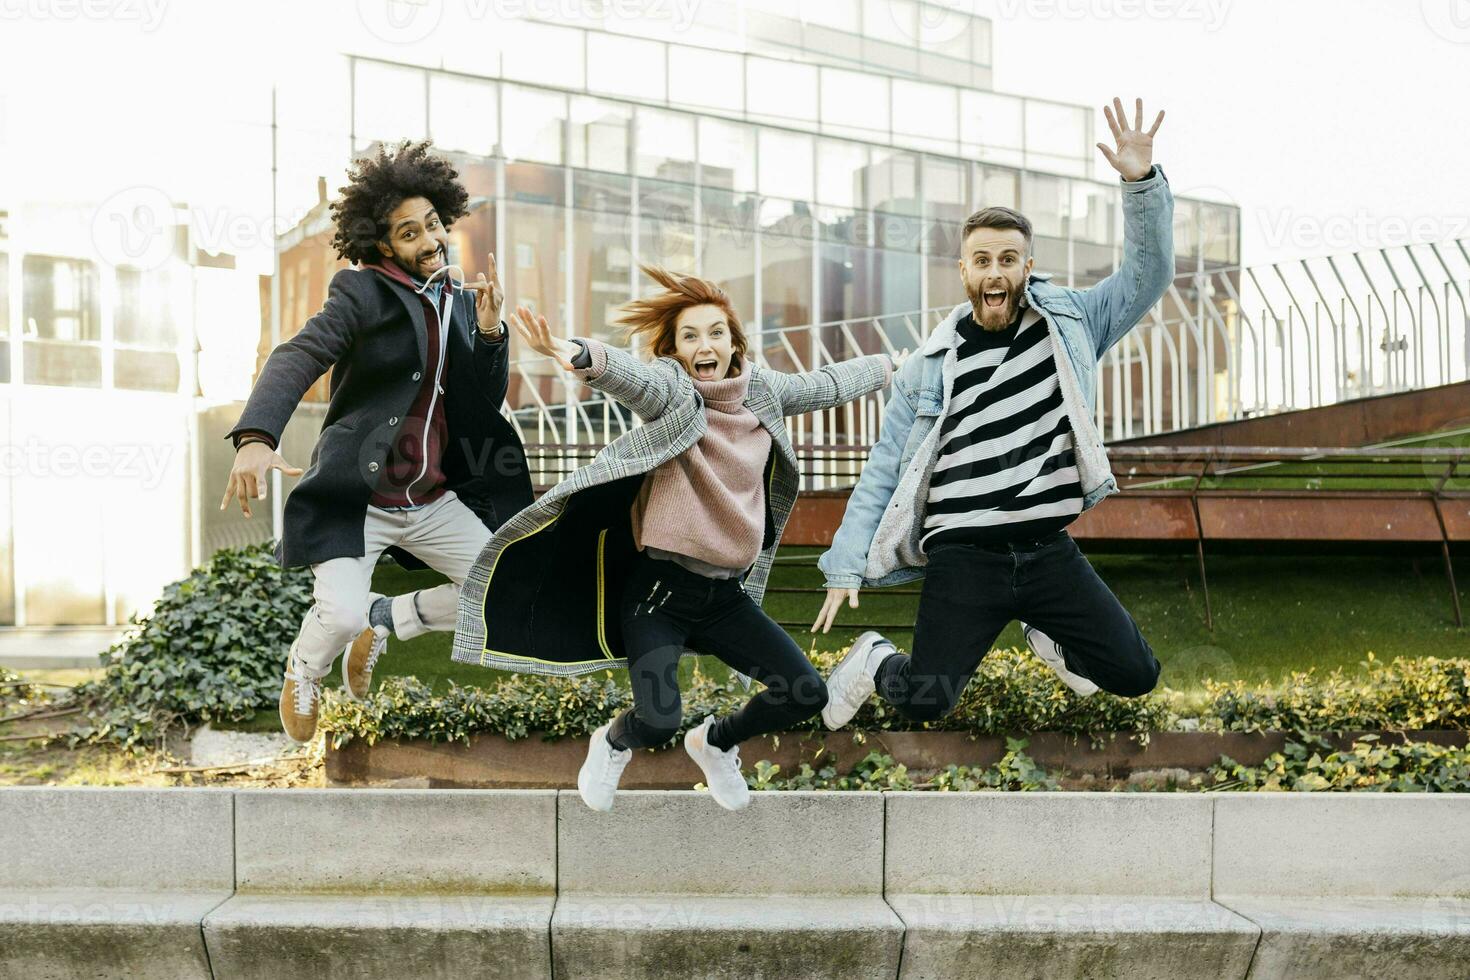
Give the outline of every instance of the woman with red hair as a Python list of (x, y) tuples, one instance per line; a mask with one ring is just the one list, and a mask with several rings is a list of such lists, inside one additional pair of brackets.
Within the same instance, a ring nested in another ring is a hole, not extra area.
[(545, 317), (519, 306), (512, 321), (526, 344), (629, 409), (644, 421), (500, 529), (484, 551), (463, 592), (454, 659), (525, 672), (572, 674), (626, 664), (635, 705), (593, 733), (578, 783), (583, 800), (593, 809), (608, 810), (633, 749), (665, 744), (683, 725), (677, 666), (686, 651), (710, 654), (765, 686), (738, 711), (722, 718), (707, 717), (685, 734), (684, 743), (719, 805), (738, 810), (749, 802), (737, 746), (746, 739), (786, 728), (821, 711), (827, 700), (825, 684), (794, 640), (759, 607), (771, 561), (796, 497), (800, 469), (785, 429), (784, 417), (834, 407), (887, 386), (895, 365), (887, 355), (860, 357), (797, 375), (756, 366), (738, 316), (724, 290), (710, 281), (644, 266), (662, 291), (624, 305), (619, 321), (652, 357), (650, 363), (595, 340), (557, 338)]

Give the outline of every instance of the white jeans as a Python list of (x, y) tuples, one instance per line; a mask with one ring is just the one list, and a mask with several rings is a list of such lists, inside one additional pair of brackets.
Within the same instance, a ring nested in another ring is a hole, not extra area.
[(308, 610), (291, 652), (309, 676), (322, 676), (329, 672), (335, 659), (368, 625), (368, 601), (373, 570), (384, 550), (397, 545), (450, 579), (449, 583), (392, 598), (394, 635), (406, 640), (432, 630), (451, 630), (456, 626), (460, 587), (491, 534), (478, 517), (449, 490), (443, 496), (429, 505), (414, 510), (392, 511), (368, 505), (364, 528), (364, 556), (337, 558), (310, 566), (315, 577), (313, 606)]

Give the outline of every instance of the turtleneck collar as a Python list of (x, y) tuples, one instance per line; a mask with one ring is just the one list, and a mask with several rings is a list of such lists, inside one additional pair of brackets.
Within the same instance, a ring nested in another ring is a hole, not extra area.
[(746, 396), (752, 372), (749, 358), (740, 357), (741, 371), (739, 375), (711, 381), (706, 381), (691, 377), (695, 388), (700, 394), (706, 406), (722, 412), (732, 413), (740, 410)]

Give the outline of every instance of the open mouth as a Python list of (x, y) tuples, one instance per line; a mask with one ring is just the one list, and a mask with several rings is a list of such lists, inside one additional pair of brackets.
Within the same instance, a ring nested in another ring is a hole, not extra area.
[(693, 364), (695, 376), (701, 380), (714, 380), (717, 378), (718, 366), (718, 361), (713, 358), (703, 358), (695, 360)]
[(429, 255), (419, 260), (419, 267), (426, 272), (431, 273), (442, 267), (445, 261), (444, 249), (439, 248)]
[(986, 308), (993, 309), (999, 309), (1004, 307), (1007, 297), (1007, 291), (999, 289), (987, 290), (983, 292), (983, 301)]

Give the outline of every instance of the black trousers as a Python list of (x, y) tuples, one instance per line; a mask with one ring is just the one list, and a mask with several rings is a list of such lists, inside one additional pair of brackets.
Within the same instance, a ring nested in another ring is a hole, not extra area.
[(665, 743), (678, 731), (683, 715), (677, 668), (685, 648), (710, 655), (766, 686), (740, 710), (715, 722), (708, 741), (724, 751), (753, 736), (779, 731), (819, 713), (827, 702), (826, 684), (794, 640), (748, 596), (737, 579), (709, 579), (670, 561), (654, 559), (641, 552), (633, 563), (623, 594), (620, 612), (634, 707), (615, 718), (607, 738), (617, 748), (653, 747)]
[(1133, 619), (1064, 530), (1034, 542), (993, 545), (939, 543), (930, 550), (921, 593), (911, 655), (896, 654), (884, 660), (877, 677), (878, 693), (909, 720), (933, 721), (948, 713), (1003, 628), (1013, 619), (1020, 619), (1057, 641), (1069, 670), (1094, 682), (1104, 691), (1127, 697), (1141, 696), (1155, 688), (1161, 665)]

